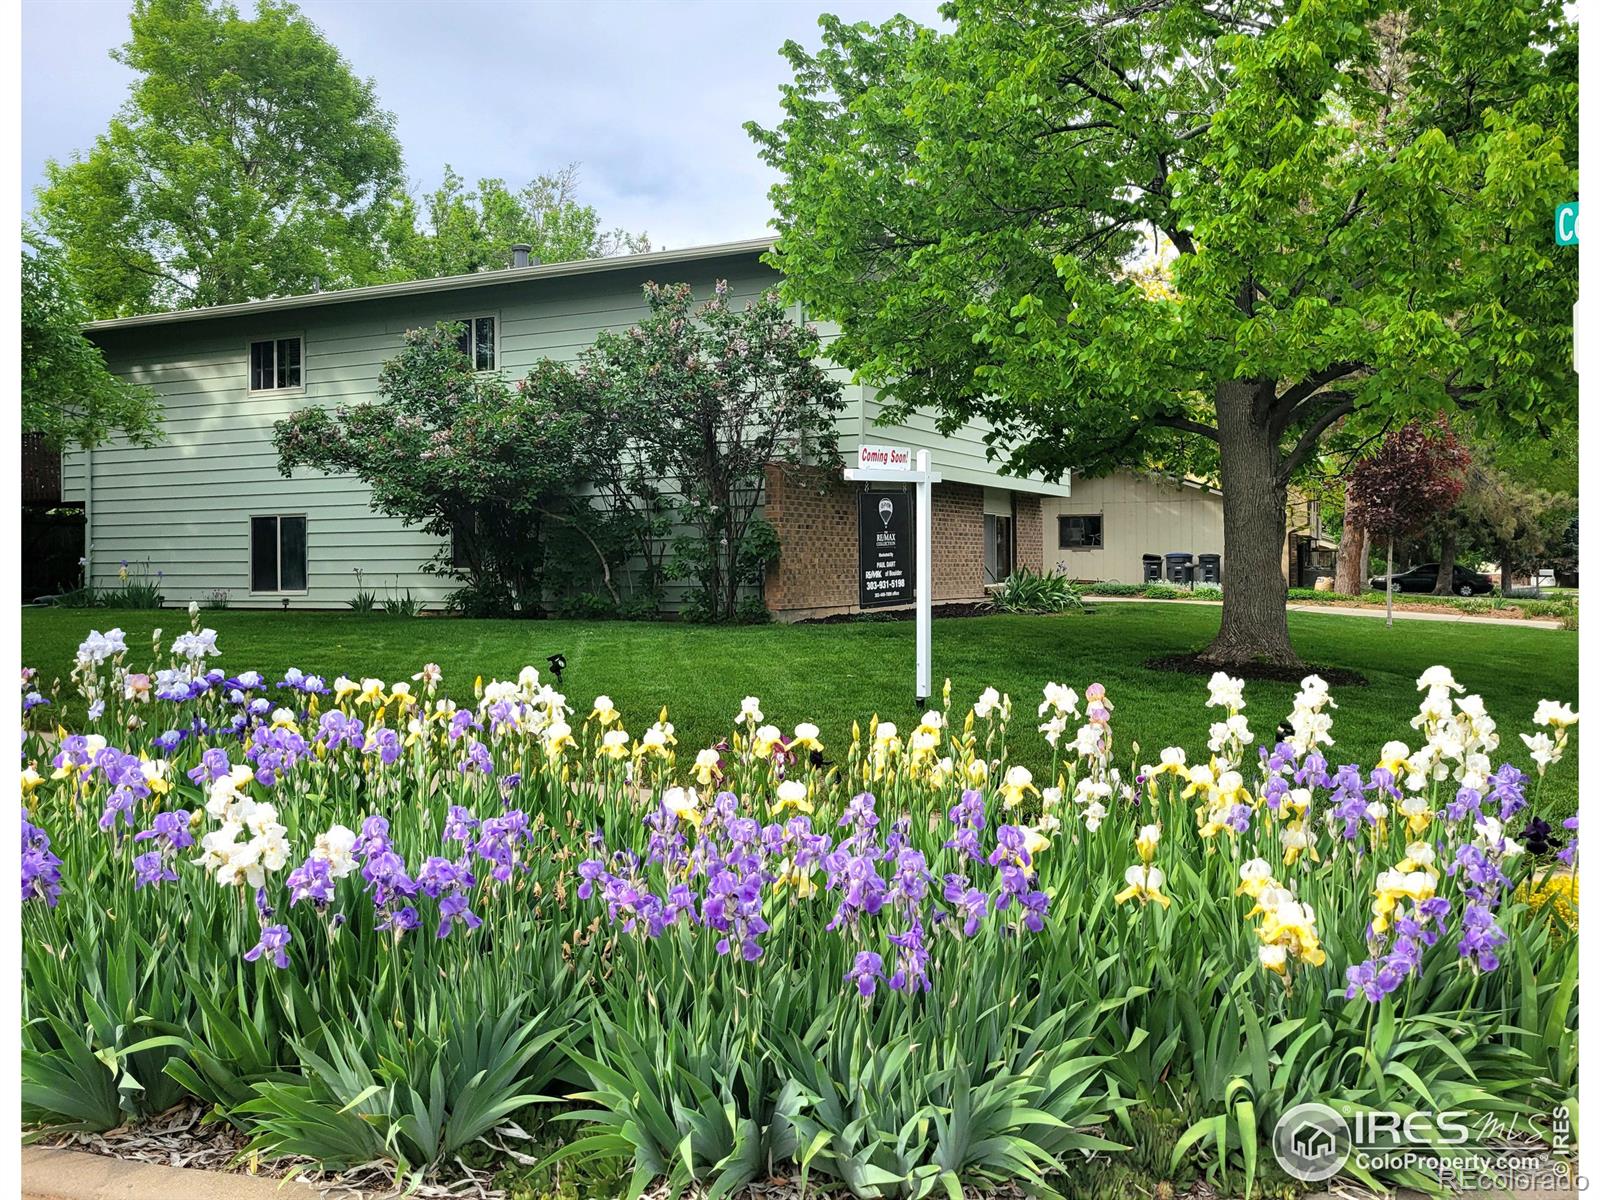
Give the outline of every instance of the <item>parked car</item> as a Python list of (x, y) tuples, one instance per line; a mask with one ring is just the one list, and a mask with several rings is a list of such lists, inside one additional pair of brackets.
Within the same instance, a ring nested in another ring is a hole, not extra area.
[[(1392, 587), (1395, 592), (1433, 593), (1438, 581), (1439, 563), (1426, 563), (1394, 575), (1392, 579)], [(1494, 589), (1491, 581), (1481, 574), (1458, 565), (1453, 569), (1452, 590), (1456, 595), (1465, 597), (1490, 593)], [(1385, 576), (1379, 575), (1371, 578), (1370, 585), (1376, 590), (1382, 591), (1385, 587)]]

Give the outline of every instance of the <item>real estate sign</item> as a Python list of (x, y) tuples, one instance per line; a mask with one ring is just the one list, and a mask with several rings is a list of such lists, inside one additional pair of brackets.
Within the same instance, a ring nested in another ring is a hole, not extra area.
[(859, 535), (859, 603), (862, 609), (910, 603), (915, 599), (914, 493), (908, 490), (904, 492), (861, 492), (858, 497)]
[(905, 447), (865, 444), (858, 446), (858, 469), (872, 469), (902, 471), (909, 472), (912, 468), (912, 457), (910, 449)]

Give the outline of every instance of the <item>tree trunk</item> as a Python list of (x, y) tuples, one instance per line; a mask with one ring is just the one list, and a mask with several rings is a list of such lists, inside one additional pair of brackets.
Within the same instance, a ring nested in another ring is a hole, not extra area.
[(1385, 573), (1386, 611), (1386, 625), (1391, 628), (1393, 619), (1394, 575), (1394, 538), (1391, 533), (1387, 539), (1386, 569)]
[(1347, 515), (1341, 534), (1337, 557), (1334, 591), (1346, 595), (1359, 595), (1365, 588), (1367, 532), (1352, 522)]
[(1441, 533), (1441, 545), (1438, 576), (1433, 594), (1437, 596), (1453, 595), (1454, 591), (1454, 569), (1457, 553), (1457, 537), (1454, 529), (1448, 529)]
[(1216, 404), (1224, 519), (1225, 581), (1221, 627), (1215, 640), (1198, 656), (1200, 661), (1223, 669), (1256, 662), (1297, 668), (1303, 665), (1291, 645), (1287, 627), (1287, 589), (1282, 563), (1286, 524), (1286, 486), (1278, 480), (1279, 456), (1264, 416), (1256, 412), (1257, 388), (1251, 381), (1228, 380), (1218, 384)]

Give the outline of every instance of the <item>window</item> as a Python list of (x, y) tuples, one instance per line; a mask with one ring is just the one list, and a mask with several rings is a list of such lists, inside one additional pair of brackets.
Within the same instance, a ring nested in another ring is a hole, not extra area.
[(480, 316), (461, 319), (462, 329), (456, 341), (462, 355), (468, 358), (475, 370), (494, 370), (497, 364), (496, 321), (495, 316)]
[(1002, 581), (1011, 575), (1013, 568), (1013, 518), (1008, 515), (985, 514), (984, 520), (985, 534), (985, 570), (987, 582), (993, 583)]
[(470, 552), (472, 539), (475, 532), (476, 521), (474, 517), (468, 522), (457, 522), (452, 525), (450, 537), (450, 565), (453, 569), (464, 570), (473, 567), (473, 558)]
[(301, 592), (307, 589), (307, 519), (304, 515), (252, 516), (250, 533), (251, 587), (252, 592)]
[(1060, 549), (1103, 549), (1103, 516), (1099, 514), (1089, 515), (1061, 515), (1058, 519), (1059, 545)]
[(301, 388), (302, 384), (302, 342), (299, 336), (252, 342), (250, 346), (250, 391), (258, 391)]

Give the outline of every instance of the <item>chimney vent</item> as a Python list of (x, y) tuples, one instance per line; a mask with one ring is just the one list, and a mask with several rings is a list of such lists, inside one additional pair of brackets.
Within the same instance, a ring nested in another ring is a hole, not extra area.
[(525, 268), (530, 265), (530, 254), (532, 247), (528, 244), (521, 243), (511, 246), (511, 268), (516, 269)]

